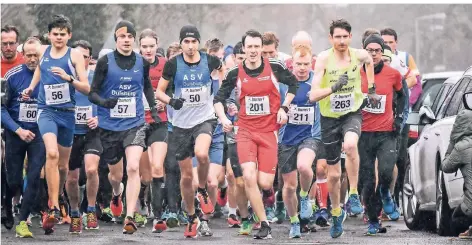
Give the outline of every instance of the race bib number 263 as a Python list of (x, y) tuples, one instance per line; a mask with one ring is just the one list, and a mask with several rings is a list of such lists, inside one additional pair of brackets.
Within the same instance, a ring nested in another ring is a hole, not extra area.
[(330, 96), (331, 106), (331, 111), (334, 112), (342, 112), (351, 111), (354, 105), (354, 95), (352, 94), (333, 94)]

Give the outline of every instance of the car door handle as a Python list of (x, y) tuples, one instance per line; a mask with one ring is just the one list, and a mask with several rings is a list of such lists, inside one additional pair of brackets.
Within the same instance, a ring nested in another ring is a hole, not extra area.
[(427, 140), (428, 140), (428, 137), (427, 136), (423, 136), (424, 139)]

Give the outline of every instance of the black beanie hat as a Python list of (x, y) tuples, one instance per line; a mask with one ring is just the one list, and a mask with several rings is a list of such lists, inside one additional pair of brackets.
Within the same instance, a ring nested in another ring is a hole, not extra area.
[(183, 39), (188, 38), (186, 37), (191, 37), (197, 39), (200, 43), (200, 34), (198, 30), (195, 26), (189, 25), (185, 25), (187, 26), (183, 26), (180, 31), (180, 37), (179, 35), (180, 43), (181, 43)]
[(135, 39), (136, 37), (136, 31), (134, 27), (134, 24), (129, 21), (125, 20), (123, 20), (116, 24), (114, 36), (116, 42), (117, 38), (117, 34), (120, 33), (130, 33)]
[(364, 44), (364, 50), (368, 45), (368, 44), (372, 43), (376, 43), (380, 45), (383, 53), (384, 47), (385, 45), (383, 40), (381, 36), (377, 34), (372, 34), (365, 39)]

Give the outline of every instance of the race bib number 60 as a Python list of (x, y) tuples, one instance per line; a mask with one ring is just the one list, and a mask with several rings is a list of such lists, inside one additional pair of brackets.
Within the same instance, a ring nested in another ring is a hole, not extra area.
[(69, 84), (67, 83), (63, 83), (61, 84), (44, 85), (45, 94), (46, 100), (46, 104), (49, 105), (53, 105), (66, 103), (71, 101), (70, 97), (69, 88)]
[(354, 95), (352, 94), (333, 94), (330, 96), (331, 106), (331, 111), (334, 112), (342, 112), (351, 111), (354, 105)]
[(263, 96), (257, 97), (247, 96), (245, 97), (246, 109), (246, 114), (249, 115), (266, 115), (270, 114), (269, 100), (269, 96)]
[(26, 122), (36, 122), (37, 112), (37, 108), (38, 108), (37, 104), (32, 104), (20, 103), (19, 116), (19, 121)]
[(131, 118), (136, 117), (136, 98), (134, 97), (130, 97), (126, 98), (119, 98), (117, 103), (115, 107), (111, 109), (110, 110), (110, 116), (116, 118)]

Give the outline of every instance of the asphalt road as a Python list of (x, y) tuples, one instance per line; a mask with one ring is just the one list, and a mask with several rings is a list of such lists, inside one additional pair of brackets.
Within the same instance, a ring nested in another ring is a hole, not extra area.
[(206, 244), (224, 245), (247, 244), (290, 244), (303, 245), (332, 244), (391, 245), (405, 244), (412, 245), (444, 245), (448, 244), (461, 245), (471, 245), (472, 241), (466, 241), (451, 237), (441, 237), (434, 233), (423, 231), (410, 231), (404, 224), (402, 219), (396, 222), (384, 222), (383, 224), (388, 230), (386, 234), (379, 234), (375, 237), (369, 237), (363, 235), (367, 228), (360, 218), (347, 218), (345, 225), (345, 232), (343, 236), (337, 239), (330, 238), (329, 233), (329, 228), (318, 228), (318, 231), (303, 235), (301, 239), (288, 239), (289, 225), (288, 221), (282, 224), (271, 224), (273, 239), (263, 240), (255, 240), (250, 237), (238, 236), (236, 228), (228, 228), (224, 219), (213, 219), (210, 224), (214, 233), (213, 237), (199, 237), (195, 239), (184, 238), (183, 233), (184, 227), (168, 230), (160, 234), (151, 233), (151, 223), (149, 222), (145, 228), (139, 228), (138, 232), (132, 235), (122, 235), (122, 225), (100, 223), (100, 229), (97, 231), (84, 231), (79, 235), (72, 235), (68, 233), (68, 225), (57, 225), (55, 233), (51, 235), (45, 235), (42, 229), (38, 227), (38, 221), (34, 222), (34, 226), (31, 230), (35, 236), (33, 239), (25, 239), (15, 238), (15, 234), (14, 229), (9, 231), (2, 226), (1, 231), (1, 244), (51, 244), (64, 245), (68, 244), (75, 245), (83, 244), (90, 245), (108, 245), (131, 244), (147, 245), (166, 244), (176, 245), (189, 244)]

